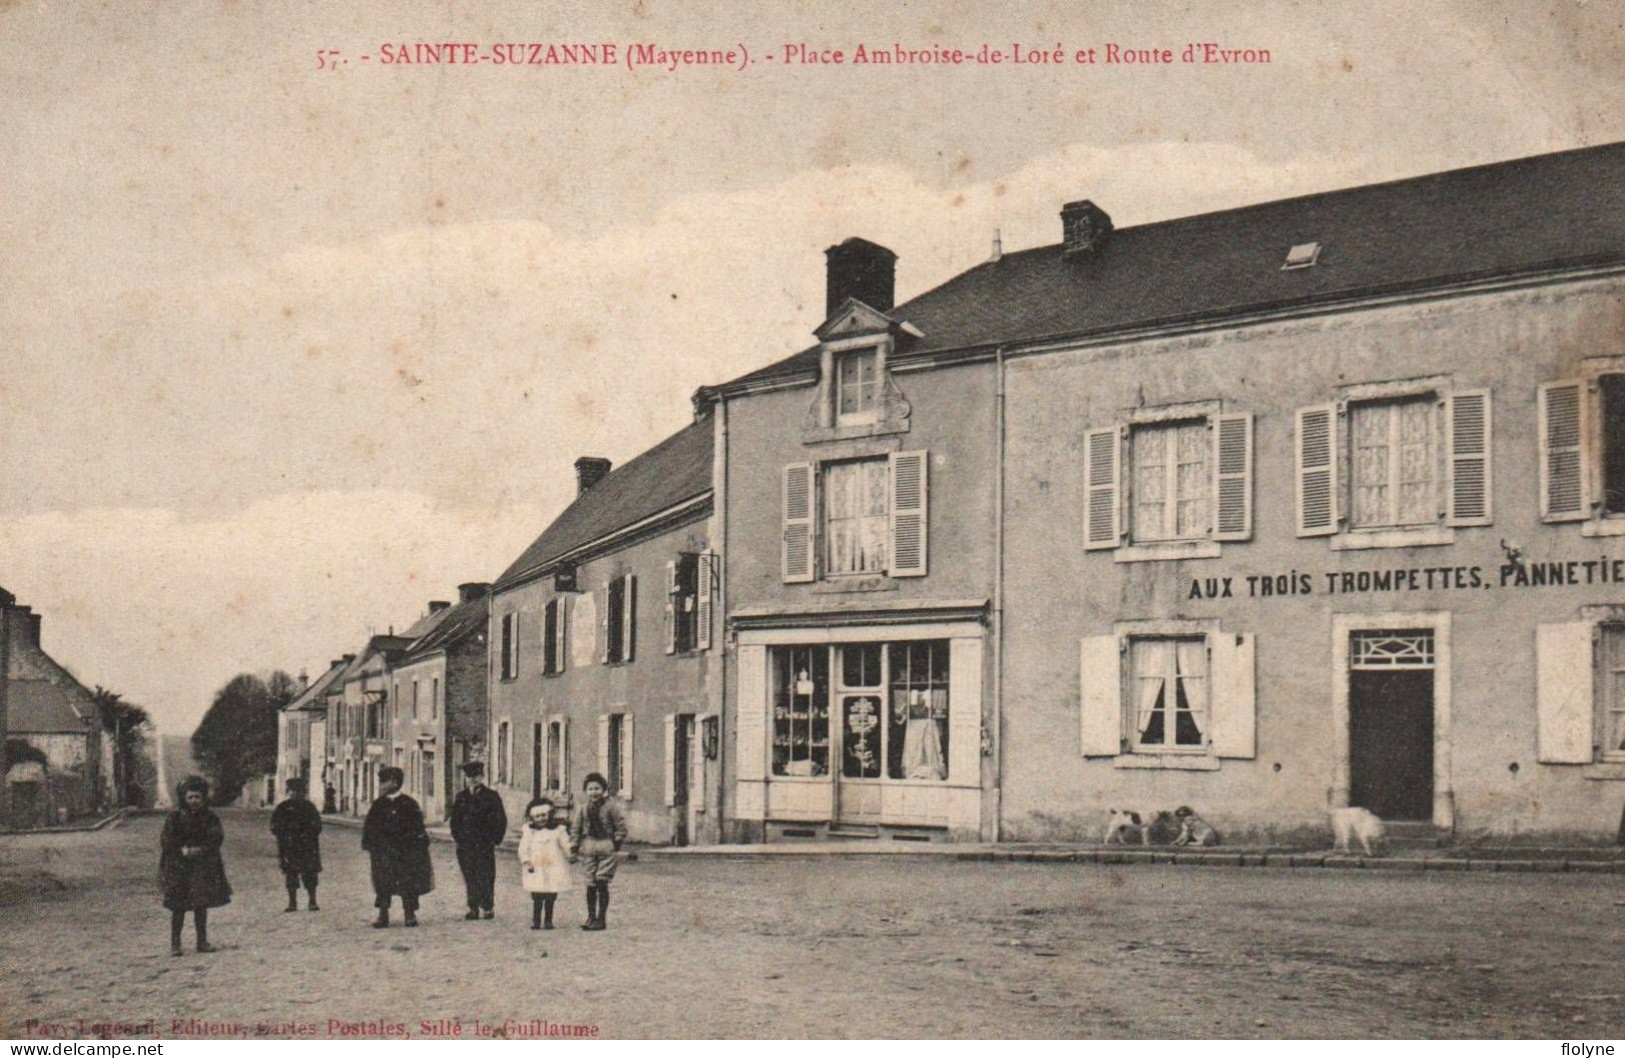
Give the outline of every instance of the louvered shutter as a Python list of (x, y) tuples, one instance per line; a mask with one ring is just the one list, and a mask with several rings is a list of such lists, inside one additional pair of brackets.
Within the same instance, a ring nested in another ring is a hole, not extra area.
[(676, 773), (676, 728), (677, 718), (676, 714), (666, 714), (663, 721), (664, 766), (663, 787), (664, 804), (669, 807), (676, 806), (676, 788), (678, 779)]
[(676, 608), (680, 603), (677, 597), (678, 588), (677, 577), (677, 569), (678, 565), (676, 561), (668, 561), (665, 566), (666, 578), (666, 586), (664, 612), (664, 653), (669, 654), (675, 653), (677, 619)]
[(620, 737), (620, 753), (621, 787), (618, 795), (625, 801), (632, 801), (634, 786), (633, 782), (635, 737), (635, 716), (626, 713), (622, 718)]
[(1210, 740), (1215, 754), (1220, 757), (1250, 759), (1256, 756), (1255, 643), (1253, 635), (1218, 633), (1210, 641), (1212, 666)]
[(1085, 550), (1117, 548), (1121, 540), (1119, 511), (1120, 499), (1119, 479), (1121, 455), (1121, 432), (1116, 426), (1088, 431), (1085, 438), (1086, 505), (1084, 543)]
[(782, 508), (783, 518), (782, 557), (783, 580), (787, 583), (805, 583), (815, 580), (815, 525), (814, 466), (808, 462), (786, 466), (783, 473)]
[(1491, 396), (1488, 390), (1453, 392), (1447, 399), (1447, 429), (1450, 475), (1446, 524), (1453, 526), (1489, 525), (1492, 521), (1491, 426)]
[(738, 647), (738, 712), (736, 720), (735, 775), (740, 781), (761, 781), (765, 776), (767, 698), (767, 647), (758, 645)]
[(1539, 415), (1541, 514), (1545, 521), (1563, 521), (1583, 520), (1590, 514), (1590, 500), (1585, 463), (1583, 458), (1587, 390), (1583, 382), (1569, 380), (1544, 384), (1539, 387)]
[(928, 454), (924, 451), (894, 452), (890, 457), (890, 503), (889, 574), (894, 577), (916, 577), (926, 575), (928, 556)]
[(713, 582), (715, 578), (716, 557), (712, 551), (704, 551), (699, 555), (697, 563), (695, 604), (696, 610), (695, 626), (696, 636), (696, 650), (709, 650), (712, 643)]
[(598, 616), (599, 653), (601, 662), (606, 663), (612, 660), (611, 652), (610, 623), (613, 610), (613, 599), (616, 593), (616, 581), (610, 580), (605, 587)]
[(572, 608), (569, 595), (557, 598), (556, 637), (555, 651), (556, 655), (556, 671), (563, 673), (567, 667), (567, 648), (570, 643), (570, 616)]
[(623, 618), (622, 647), (622, 661), (634, 661), (636, 638), (636, 574), (627, 574), (623, 580), (622, 614)]
[(689, 729), (689, 754), (690, 770), (688, 778), (689, 786), (689, 802), (692, 809), (703, 812), (706, 808), (705, 759), (704, 749), (707, 725), (714, 725), (716, 721), (714, 717), (700, 716), (695, 718)]
[(1082, 756), (1117, 756), (1122, 748), (1122, 726), (1120, 696), (1121, 680), (1121, 658), (1119, 638), (1115, 635), (1085, 637), (1080, 644), (1080, 740)]
[(1302, 537), (1334, 534), (1337, 530), (1337, 466), (1336, 439), (1337, 415), (1335, 406), (1329, 404), (1301, 409), (1297, 413), (1296, 433), (1297, 535)]
[(1215, 520), (1213, 538), (1220, 541), (1250, 540), (1252, 530), (1253, 418), (1251, 413), (1219, 415), (1216, 422), (1215, 496), (1214, 501)]
[(1593, 759), (1594, 690), (1593, 686), (1594, 626), (1586, 621), (1537, 625), (1537, 759), (1543, 763), (1590, 763)]
[(610, 715), (601, 713), (598, 718), (597, 757), (597, 771), (605, 777), (606, 782), (610, 781)]

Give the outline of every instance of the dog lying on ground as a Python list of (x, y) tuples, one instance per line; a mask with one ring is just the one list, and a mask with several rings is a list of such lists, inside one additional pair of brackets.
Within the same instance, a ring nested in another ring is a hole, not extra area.
[(1357, 839), (1365, 855), (1372, 855), (1373, 846), (1382, 846), (1385, 839), (1385, 832), (1382, 820), (1369, 810), (1361, 807), (1345, 807), (1331, 810), (1330, 819), (1334, 837), (1334, 851), (1350, 852), (1350, 839)]
[(1137, 812), (1120, 809), (1110, 809), (1103, 840), (1103, 844), (1128, 844), (1130, 840), (1136, 840), (1143, 845), (1150, 845), (1148, 829), (1143, 823), (1141, 815)]
[(1188, 806), (1180, 806), (1172, 815), (1179, 825), (1179, 831), (1172, 843), (1177, 846), (1212, 847), (1221, 844), (1217, 831), (1199, 816)]

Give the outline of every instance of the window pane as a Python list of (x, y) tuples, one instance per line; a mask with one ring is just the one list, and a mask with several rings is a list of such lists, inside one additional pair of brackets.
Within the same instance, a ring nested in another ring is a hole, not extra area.
[(843, 728), (843, 758), (842, 775), (849, 778), (876, 778), (880, 777), (881, 727), (881, 698), (873, 695), (844, 696), (842, 700)]
[(948, 643), (942, 640), (891, 643), (887, 648), (891, 657), (887, 755), (887, 774), (891, 779), (942, 780), (948, 778), (949, 699), (948, 676)]
[(1208, 498), (1211, 492), (1212, 480), (1207, 458), (1208, 432), (1205, 422), (1183, 424), (1174, 428), (1178, 455), (1176, 534), (1180, 539), (1204, 535), (1208, 527)]
[(1388, 405), (1355, 405), (1350, 415), (1353, 452), (1354, 523), (1360, 526), (1389, 524), (1390, 493), (1389, 488), (1390, 431)]
[(1130, 643), (1130, 687), (1136, 747), (1153, 752), (1175, 746), (1197, 748), (1204, 745), (1207, 726), (1209, 687), (1205, 638), (1187, 637), (1176, 639), (1135, 639)]
[(1153, 540), (1166, 538), (1167, 534), (1164, 518), (1167, 502), (1166, 435), (1164, 431), (1155, 429), (1134, 430), (1132, 441), (1132, 452), (1134, 464), (1134, 493), (1135, 539)]
[(1398, 476), (1399, 500), (1396, 515), (1398, 524), (1419, 524), (1435, 521), (1437, 516), (1433, 485), (1434, 459), (1432, 444), (1432, 425), (1434, 410), (1432, 401), (1412, 401), (1397, 406), (1399, 445)]
[(880, 686), (881, 676), (881, 644), (855, 644), (840, 647), (842, 663), (842, 686), (846, 688), (864, 688)]
[(1602, 420), (1603, 424), (1604, 496), (1606, 513), (1625, 513), (1625, 375), (1611, 375), (1600, 378)]
[(830, 574), (879, 573), (885, 570), (887, 532), (887, 491), (889, 484), (889, 466), (885, 459), (829, 464), (823, 468), (826, 550), (826, 567)]
[(1188, 422), (1136, 427), (1132, 435), (1134, 536), (1138, 540), (1190, 539), (1205, 536), (1210, 524), (1211, 470), (1209, 464), (1209, 433), (1205, 419)]
[(829, 749), (828, 647), (775, 647), (770, 650), (770, 662), (773, 679), (773, 773), (777, 775), (810, 777), (828, 774)]

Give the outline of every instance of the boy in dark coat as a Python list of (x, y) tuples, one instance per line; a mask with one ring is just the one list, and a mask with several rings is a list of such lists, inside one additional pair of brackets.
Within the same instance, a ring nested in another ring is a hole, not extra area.
[(433, 890), (432, 868), (422, 810), (415, 800), (401, 792), (405, 774), (399, 768), (385, 767), (377, 774), (382, 794), (374, 801), (364, 822), (362, 848), (370, 854), (372, 881), (376, 896), (377, 917), (373, 928), (387, 928), (392, 897), (397, 894), (401, 897), (405, 926), (416, 927), (419, 897)]
[(200, 954), (217, 951), (207, 940), (207, 913), (209, 908), (224, 906), (230, 902), (231, 893), (220, 852), (224, 838), (221, 820), (207, 807), (208, 783), (195, 775), (183, 781), (177, 789), (180, 806), (167, 817), (161, 835), (160, 873), (164, 906), (171, 911), (171, 955), (183, 955), (181, 940), (186, 911), (193, 911), (196, 934), (196, 949)]
[(610, 902), (610, 885), (618, 867), (620, 849), (627, 836), (627, 826), (623, 809), (619, 801), (609, 796), (607, 779), (595, 771), (584, 779), (585, 802), (578, 808), (571, 826), (571, 859), (584, 858), (588, 920), (580, 928), (592, 931), (607, 929), (607, 912)]
[(494, 918), (495, 850), (506, 836), (507, 819), (501, 797), (483, 783), (484, 764), (471, 761), (463, 766), (465, 788), (457, 793), (450, 810), (450, 829), (456, 845), (459, 865), (465, 881), (468, 911), (465, 920), (486, 919)]
[(293, 778), (286, 782), (288, 797), (271, 813), (270, 828), (277, 840), (279, 864), (283, 874), (288, 897), (287, 912), (297, 911), (297, 894), (301, 880), (307, 894), (309, 911), (318, 911), (316, 893), (321, 865), (319, 841), (322, 823), (320, 814), (306, 796), (307, 785), (303, 779)]

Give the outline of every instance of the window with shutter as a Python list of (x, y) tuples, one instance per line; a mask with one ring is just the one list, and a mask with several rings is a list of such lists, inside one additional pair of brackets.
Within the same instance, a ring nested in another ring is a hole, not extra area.
[(1118, 512), (1121, 432), (1118, 427), (1089, 430), (1085, 439), (1086, 500), (1084, 546), (1086, 550), (1116, 548), (1121, 540)]
[(1214, 491), (1216, 508), (1213, 537), (1221, 541), (1238, 541), (1250, 539), (1252, 531), (1253, 416), (1249, 413), (1219, 415), (1216, 420), (1217, 450)]
[(1593, 759), (1594, 713), (1595, 707), (1593, 679), (1595, 626), (1587, 621), (1537, 625), (1537, 759), (1544, 763), (1590, 763)]
[(1132, 538), (1136, 543), (1198, 539), (1204, 539), (1211, 528), (1209, 501), (1214, 479), (1210, 465), (1209, 432), (1205, 419), (1133, 427), (1129, 436), (1132, 462)]
[(542, 670), (544, 674), (554, 674), (560, 670), (560, 654), (558, 648), (559, 600), (555, 598), (547, 602), (544, 609), (543, 632), (543, 663)]
[(1337, 487), (1336, 432), (1337, 416), (1335, 406), (1324, 405), (1298, 410), (1296, 434), (1297, 520), (1299, 536), (1329, 535), (1336, 532), (1338, 525), (1336, 497)]
[(1488, 390), (1452, 392), (1447, 399), (1447, 434), (1449, 445), (1449, 471), (1447, 524), (1455, 526), (1486, 525), (1492, 521), (1491, 426), (1491, 398)]
[(666, 561), (665, 566), (665, 579), (666, 589), (663, 613), (664, 653), (671, 654), (677, 651), (680, 638), (678, 623), (679, 610), (681, 603), (677, 561)]
[(784, 469), (782, 495), (783, 528), (782, 543), (782, 575), (785, 583), (803, 583), (815, 580), (814, 557), (815, 474), (811, 463), (789, 465)]
[(826, 463), (820, 466), (820, 495), (822, 499), (822, 561), (824, 574), (829, 577), (884, 574), (887, 570), (890, 521), (888, 514), (890, 477), (888, 459), (876, 458)]
[(717, 558), (714, 553), (707, 551), (699, 555), (696, 562), (695, 627), (695, 650), (709, 650), (712, 642), (712, 617), (714, 584), (716, 573)]
[(890, 458), (890, 562), (888, 572), (892, 577), (913, 577), (927, 574), (928, 487), (928, 457), (925, 451), (895, 452)]
[(1541, 446), (1540, 476), (1543, 519), (1550, 521), (1583, 520), (1590, 513), (1586, 469), (1582, 457), (1583, 424), (1586, 394), (1584, 383), (1577, 381), (1563, 381), (1543, 384), (1539, 391), (1539, 431)]

